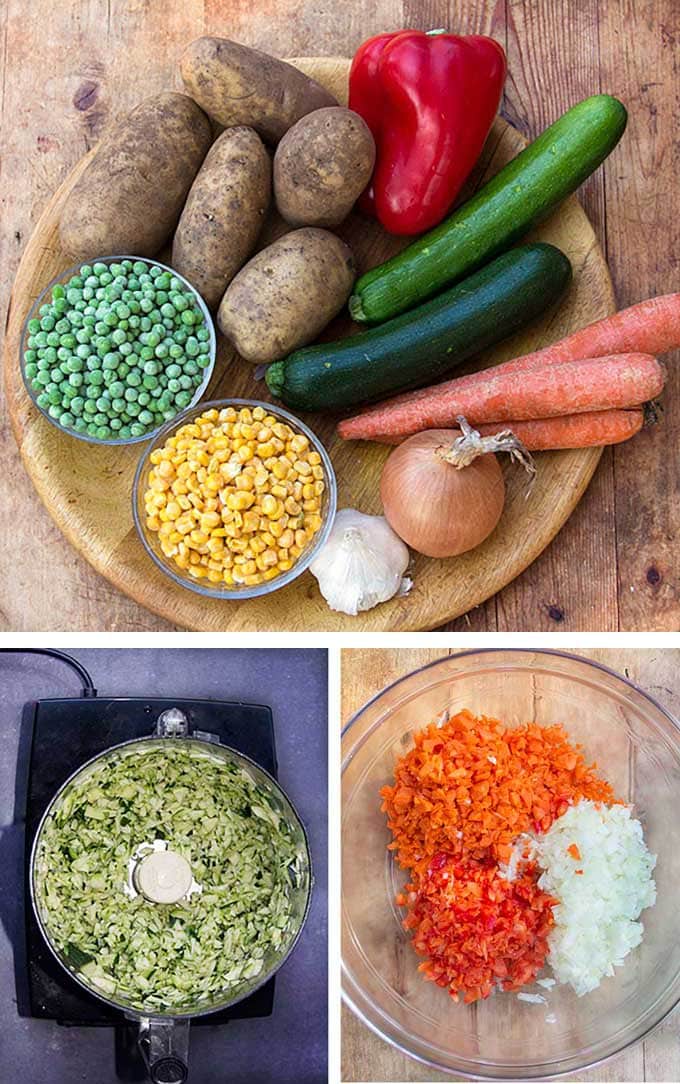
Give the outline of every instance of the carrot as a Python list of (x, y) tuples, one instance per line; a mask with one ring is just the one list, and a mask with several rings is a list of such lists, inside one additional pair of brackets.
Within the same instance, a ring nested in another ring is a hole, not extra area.
[(472, 425), (549, 418), (581, 413), (634, 407), (658, 395), (664, 386), (664, 371), (656, 359), (646, 354), (623, 354), (557, 364), (528, 374), (491, 370), (478, 385), (470, 386), (453, 381), (429, 389), (429, 396), (406, 401), (404, 396), (380, 404), (368, 411), (339, 423), (338, 433), (344, 439), (402, 438), (422, 430), (451, 426), (458, 415), (464, 415)]
[[(680, 346), (680, 292), (648, 299), (585, 327), (559, 341), (533, 353), (503, 363), (490, 370), (496, 373), (531, 372), (553, 364), (623, 353), (638, 352), (657, 355)], [(490, 373), (488, 369), (462, 376), (435, 386), (443, 394), (453, 385), (459, 390), (480, 385)], [(433, 386), (405, 393), (386, 401), (390, 404), (428, 402), (433, 392)], [(382, 403), (365, 411), (369, 415), (381, 408)], [(338, 430), (343, 437), (342, 428), (347, 424), (342, 422)], [(352, 439), (350, 435), (343, 439)]]
[[(642, 428), (644, 421), (644, 411), (642, 407), (632, 409), (599, 411), (531, 420), (488, 423), (477, 426), (482, 436), (493, 436), (502, 429), (510, 429), (529, 451), (534, 451), (605, 446), (620, 443), (631, 438)], [(396, 437), (381, 438), (382, 443), (397, 444), (408, 438)]]

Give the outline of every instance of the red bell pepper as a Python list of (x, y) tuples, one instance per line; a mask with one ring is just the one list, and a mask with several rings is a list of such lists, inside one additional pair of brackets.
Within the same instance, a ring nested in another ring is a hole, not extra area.
[(349, 107), (363, 117), (374, 135), (378, 155), (372, 181), (359, 202), (363, 210), (375, 215), (389, 233), (412, 235), (432, 228), (447, 214), (481, 152), (499, 106), (507, 68), (504, 50), (495, 40), (482, 36), (460, 36), (439, 31), (429, 32), (406, 30), (373, 37), (361, 45), (353, 60), (349, 84)]

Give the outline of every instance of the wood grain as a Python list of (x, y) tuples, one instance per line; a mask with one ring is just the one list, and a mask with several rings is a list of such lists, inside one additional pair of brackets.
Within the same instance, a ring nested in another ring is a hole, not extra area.
[[(392, 1047), (368, 1030), (349, 1009), (342, 1006), (342, 1081), (347, 1082), (442, 1082), (465, 1079), (454, 1075), (438, 1072), (416, 1062)], [(444, 655), (457, 653), (424, 649), (360, 650), (346, 649), (342, 651), (342, 719), (344, 725), (359, 708), (385, 686)], [(680, 1080), (680, 1048), (677, 1041), (678, 1015), (677, 1011), (645, 1041), (600, 1067), (571, 1075), (569, 1080), (601, 1082), (657, 1081), (670, 1082)], [(680, 650), (602, 649), (572, 652), (599, 662), (625, 675), (650, 693), (676, 716), (680, 717), (680, 687), (677, 676), (680, 665)]]
[[(528, 496), (524, 477), (511, 465), (506, 472), (507, 499), (501, 523), (491, 537), (477, 549), (454, 560), (436, 561), (415, 557), (413, 592), (354, 619), (328, 610), (310, 574), (304, 575), (275, 595), (231, 603), (205, 598), (179, 586), (150, 564), (132, 525), (130, 496), (134, 471), (144, 448), (95, 446), (67, 437), (40, 415), (28, 397), (18, 365), (21, 333), (29, 308), (44, 286), (68, 267), (71, 259), (60, 248), (58, 226), (62, 206), (88, 161), (85, 157), (64, 181), (42, 215), (21, 259), (10, 302), (6, 339), (5, 379), (11, 420), (27, 471), (55, 522), (75, 547), (112, 583), (147, 608), (192, 630), (383, 630), (428, 629), (479, 604), (521, 572), (555, 536), (583, 494), (601, 454), (597, 448), (537, 456), (537, 476)], [(594, 234), (578, 202), (572, 196), (533, 236), (554, 243), (571, 258), (575, 278), (564, 301), (540, 320), (475, 361), (479, 365), (526, 353), (614, 310), (611, 281)], [(337, 476), (339, 506), (380, 513), (379, 477), (388, 449), (367, 443), (349, 444), (337, 439), (334, 418), (314, 415), (305, 419), (326, 444)], [(207, 399), (269, 397), (252, 370), (222, 339)], [(358, 215), (351, 215), (338, 232), (350, 243), (360, 273), (403, 246)], [(469, 188), (474, 188), (518, 153), (525, 140), (501, 117), (496, 121)], [(342, 101), (346, 100), (349, 60), (325, 58), (295, 61)], [(342, 317), (334, 324), (335, 334), (348, 331), (351, 323)]]
[[(238, 0), (185, 0), (180, 6), (129, 0), (67, 0), (57, 5), (35, 0), (28, 20), (24, 0), (6, 0), (0, 15), (0, 101), (2, 204), (0, 231), (0, 317), (4, 314), (20, 255), (45, 203), (84, 152), (144, 95), (174, 84), (177, 57), (185, 41), (206, 32), (228, 35), (279, 55), (351, 53), (367, 35), (407, 25), (493, 33), (507, 48), (511, 67), (502, 110), (530, 136), (578, 97), (600, 89), (618, 94), (629, 108), (629, 129), (611, 159), (579, 193), (609, 257), (620, 305), (677, 288), (678, 247), (678, 54), (680, 9), (675, 0), (623, 0), (615, 5), (583, 0), (389, 0), (322, 5), (313, 0), (263, 0), (255, 6)], [(448, 627), (476, 630), (515, 629), (559, 630), (680, 627), (677, 527), (678, 359), (671, 358), (663, 424), (612, 454), (605, 453), (590, 488), (554, 543), (509, 587)], [(5, 403), (0, 396), (0, 438), (4, 470), (0, 474), (0, 552), (10, 558), (0, 563), (0, 629), (165, 629), (175, 627), (127, 599), (84, 561), (50, 520), (24, 470), (11, 437)]]

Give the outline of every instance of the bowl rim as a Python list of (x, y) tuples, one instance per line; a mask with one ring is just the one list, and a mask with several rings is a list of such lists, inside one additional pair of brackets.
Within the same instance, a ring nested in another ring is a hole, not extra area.
[(198, 290), (187, 278), (170, 266), (150, 257), (130, 255), (97, 256), (74, 264), (53, 278), (42, 290), (33, 303), (23, 323), (20, 342), (19, 360), (22, 379), (27, 392), (35, 408), (61, 433), (95, 446), (126, 446), (151, 441), (166, 423), (135, 437), (99, 439), (63, 426), (38, 404), (37, 395), (25, 370), (25, 356), (29, 321), (33, 319), (47, 296), (57, 284), (64, 285), (64, 280), (78, 274), (82, 266), (98, 263), (110, 264), (128, 260), (162, 268), (181, 281), (195, 298), (210, 334), (210, 362), (204, 371), (203, 379), (195, 391), (187, 410), (198, 404), (208, 387), (213, 375), (217, 352), (217, 338), (214, 322), (206, 303)]
[[(337, 482), (334, 469), (328, 452), (324, 444), (312, 429), (290, 412), (276, 404), (254, 399), (228, 398), (197, 403), (187, 408), (162, 426), (153, 436), (143, 451), (136, 468), (132, 488), (132, 513), (137, 534), (145, 550), (160, 570), (179, 586), (214, 600), (238, 601), (264, 596), (286, 586), (306, 571), (327, 540), (333, 525), (337, 508)], [(189, 415), (212, 409), (222, 410), (230, 406), (260, 407), (281, 417), (299, 432), (308, 437), (321, 458), (327, 484), (328, 504), (322, 525), (308, 548), (288, 571), (273, 579), (257, 585), (235, 589), (203, 586), (201, 582), (182, 576), (159, 557), (148, 540), (139, 507), (142, 477), (147, 467), (150, 454), (171, 432), (189, 420)]]
[[(495, 1073), (485, 1073), (482, 1064), (473, 1070), (460, 1067), (450, 1068), (420, 1053), (415, 1053), (397, 1038), (382, 1031), (378, 1023), (371, 1020), (355, 1002), (346, 988), (346, 981), (350, 976), (341, 950), (341, 999), (365, 1027), (382, 1040), (413, 1060), (444, 1073), (461, 1076), (468, 1080), (558, 1079), (605, 1064), (648, 1038), (680, 1006), (680, 991), (671, 1005), (639, 1034), (614, 1050), (597, 1058), (553, 1072), (546, 1072), (544, 1067), (537, 1063), (524, 1065), (515, 1073), (506, 1066), (494, 1065)], [(674, 729), (680, 731), (680, 721), (651, 694), (629, 678), (599, 661), (567, 651), (550, 648), (534, 648), (527, 646), (496, 646), (465, 649), (440, 657), (412, 670), (385, 686), (356, 710), (341, 730), (342, 743), (361, 715), (383, 695), (413, 677), (455, 659), (468, 658), (493, 654), (521, 654), (559, 658), (582, 664), (584, 669), (594, 669), (616, 679), (650, 703), (670, 724)], [(341, 751), (341, 781), (346, 768), (357, 750), (352, 750), (347, 754)], [(373, 733), (380, 723), (377, 719), (364, 738)], [(379, 1018), (385, 1015), (378, 1009)], [(357, 986), (353, 978), (352, 985)]]

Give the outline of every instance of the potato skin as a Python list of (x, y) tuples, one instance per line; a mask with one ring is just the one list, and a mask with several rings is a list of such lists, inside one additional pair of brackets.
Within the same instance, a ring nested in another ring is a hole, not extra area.
[(335, 98), (316, 82), (286, 62), (227, 39), (205, 36), (195, 40), (187, 47), (180, 60), (181, 75), (188, 93), (215, 120), (226, 127), (245, 125), (252, 127), (268, 142), (276, 143), (293, 124), (306, 114), (323, 107), (337, 104)]
[(337, 226), (344, 220), (371, 177), (375, 162), (375, 144), (370, 130), (363, 119), (354, 111), (339, 106), (320, 109), (302, 118), (284, 135), (277, 148), (274, 160), (274, 188), (276, 204), (282, 216), (294, 226), (309, 225), (325, 227)]
[(60, 218), (60, 237), (63, 248), (75, 259), (89, 259), (97, 256), (130, 254), (151, 257), (157, 254), (172, 233), (191, 185), (211, 142), (212, 135), (209, 119), (192, 99), (183, 94), (163, 93), (144, 100), (104, 138), (67, 198)]
[(174, 237), (171, 265), (194, 285), (212, 310), (217, 307), (228, 284), (253, 251), (271, 198), (271, 160), (263, 144), (253, 129), (242, 126), (226, 129), (212, 145), (191, 188)]
[(288, 233), (254, 256), (234, 278), (226, 291), (218, 312), (218, 323), (221, 330), (232, 342), (242, 358), (253, 363), (271, 362), (312, 341), (347, 301), (354, 281), (354, 263), (351, 250), (340, 238), (327, 231), (314, 228), (302, 228)]

